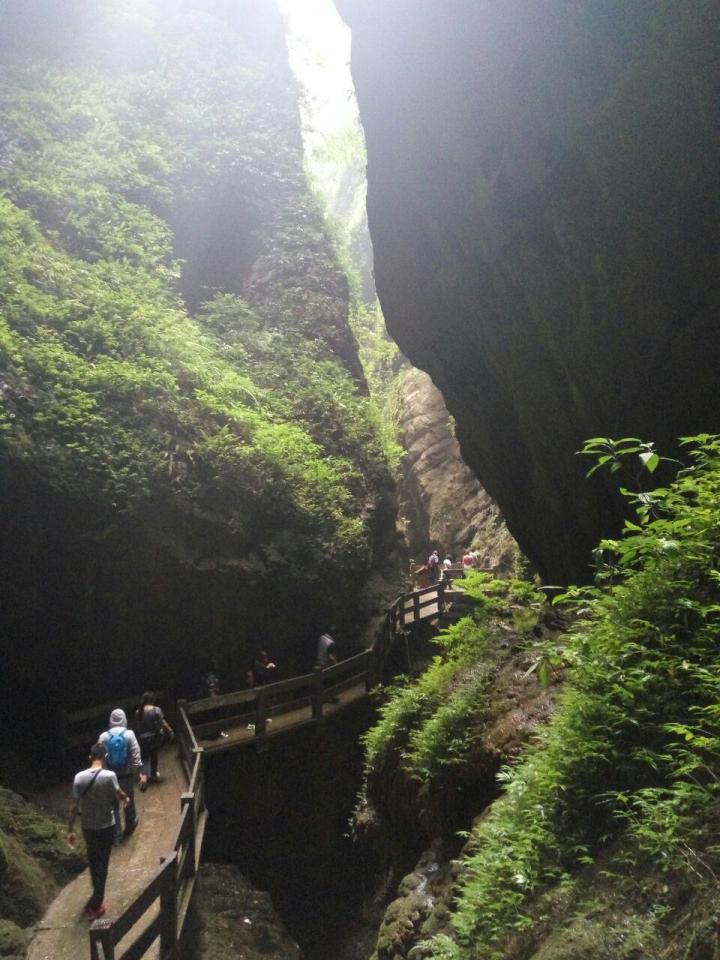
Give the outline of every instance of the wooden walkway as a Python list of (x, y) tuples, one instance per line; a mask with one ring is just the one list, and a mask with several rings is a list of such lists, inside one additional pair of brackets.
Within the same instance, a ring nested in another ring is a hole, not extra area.
[[(271, 739), (293, 731), (313, 723), (312, 708), (309, 704), (268, 719), (265, 739)], [(254, 726), (243, 725), (233, 726), (227, 724), (227, 738), (216, 738), (209, 740), (200, 739), (205, 754), (212, 754), (244, 745), (250, 745), (257, 742)], [(337, 703), (324, 703), (324, 717), (333, 716), (352, 704), (364, 699), (367, 694), (365, 681), (355, 684), (351, 687), (337, 693)]]
[[(106, 895), (108, 915), (90, 926), (89, 945), (90, 960), (177, 960), (178, 944), (200, 861), (205, 823), (204, 766), (206, 755), (263, 743), (311, 724), (319, 726), (363, 698), (380, 677), (383, 660), (395, 637), (415, 621), (437, 619), (461, 593), (440, 584), (399, 597), (387, 612), (384, 634), (373, 648), (323, 670), (275, 684), (193, 702), (179, 701), (176, 730), (179, 748), (167, 746), (161, 752), (161, 782), (135, 794), (140, 823), (132, 837), (112, 852)], [(27, 955), (28, 960), (82, 960), (88, 956), (88, 925), (83, 912), (90, 894), (90, 882), (87, 870), (62, 890), (40, 923)], [(67, 734), (69, 744), (90, 742), (87, 730), (97, 730), (96, 720), (116, 704), (82, 710), (66, 719), (83, 730)]]

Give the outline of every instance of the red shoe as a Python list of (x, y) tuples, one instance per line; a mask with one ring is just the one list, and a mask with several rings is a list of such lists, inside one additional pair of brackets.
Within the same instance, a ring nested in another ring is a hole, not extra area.
[(107, 909), (107, 906), (104, 902), (100, 907), (96, 909), (88, 908), (86, 911), (86, 918), (91, 921), (98, 919), (106, 913)]

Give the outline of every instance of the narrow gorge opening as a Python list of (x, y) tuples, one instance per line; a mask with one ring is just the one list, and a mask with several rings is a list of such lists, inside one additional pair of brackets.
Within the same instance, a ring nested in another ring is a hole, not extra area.
[[(716, 431), (720, 128), (717, 114), (720, 19), (716, 0), (681, 5), (622, 0), (99, 0), (2, 0), (0, 49), (0, 725), (0, 956), (13, 960), (162, 959), (339, 960), (720, 960), (718, 910), (720, 440)], [(156, 769), (161, 706), (176, 730)], [(86, 781), (105, 786), (84, 803)]]

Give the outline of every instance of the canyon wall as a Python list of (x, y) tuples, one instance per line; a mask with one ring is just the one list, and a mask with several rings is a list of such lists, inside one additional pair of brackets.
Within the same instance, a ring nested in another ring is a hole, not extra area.
[(441, 394), (424, 371), (406, 366), (399, 374), (398, 399), (400, 435), (405, 452), (398, 482), (399, 511), (405, 526), (405, 534), (411, 555), (423, 563), (431, 545), (436, 544), (457, 563), (466, 549), (472, 548), (478, 550), (478, 564), (483, 569), (505, 574), (510, 570), (517, 555), (517, 548), (495, 504), (462, 459), (451, 421)]
[(575, 454), (586, 438), (638, 436), (671, 453), (676, 437), (717, 429), (720, 347), (716, 324), (720, 295), (718, 276), (720, 122), (717, 60), (720, 20), (717, 4), (705, 0), (681, 6), (647, 0), (527, 0), (521, 3), (456, 0), (418, 4), (409, 0), (335, 0), (353, 32), (352, 66), (368, 150), (368, 216), (375, 254), (375, 280), (389, 330), (411, 362), (429, 372), (455, 418), (463, 457), (498, 504), (522, 549), (550, 582), (588, 579), (590, 552), (600, 537), (617, 531), (623, 514), (622, 501), (603, 477), (584, 478), (589, 464)]
[(116, 5), (112, 0), (15, 0), (4, 5), (0, 34), (0, 433), (1, 716), (11, 728), (25, 723), (26, 703), (36, 704), (22, 736), (45, 755), (44, 736), (30, 737), (37, 729), (55, 730), (59, 706), (71, 709), (152, 688), (194, 696), (214, 654), (224, 690), (238, 688), (258, 646), (268, 647), (286, 677), (310, 667), (318, 634), (334, 621), (346, 653), (362, 644), (368, 615), (379, 612), (367, 579), (387, 562), (395, 544), (393, 487), (348, 319), (348, 282), (304, 173), (297, 86), (289, 70), (282, 19), (272, 1)]

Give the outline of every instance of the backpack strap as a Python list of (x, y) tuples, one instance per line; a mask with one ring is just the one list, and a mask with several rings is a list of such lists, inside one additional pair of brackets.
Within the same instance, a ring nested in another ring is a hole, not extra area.
[(86, 786), (81, 792), (80, 797), (83, 798), (87, 794), (94, 784), (99, 774), (103, 770), (100, 767), (95, 773)]

